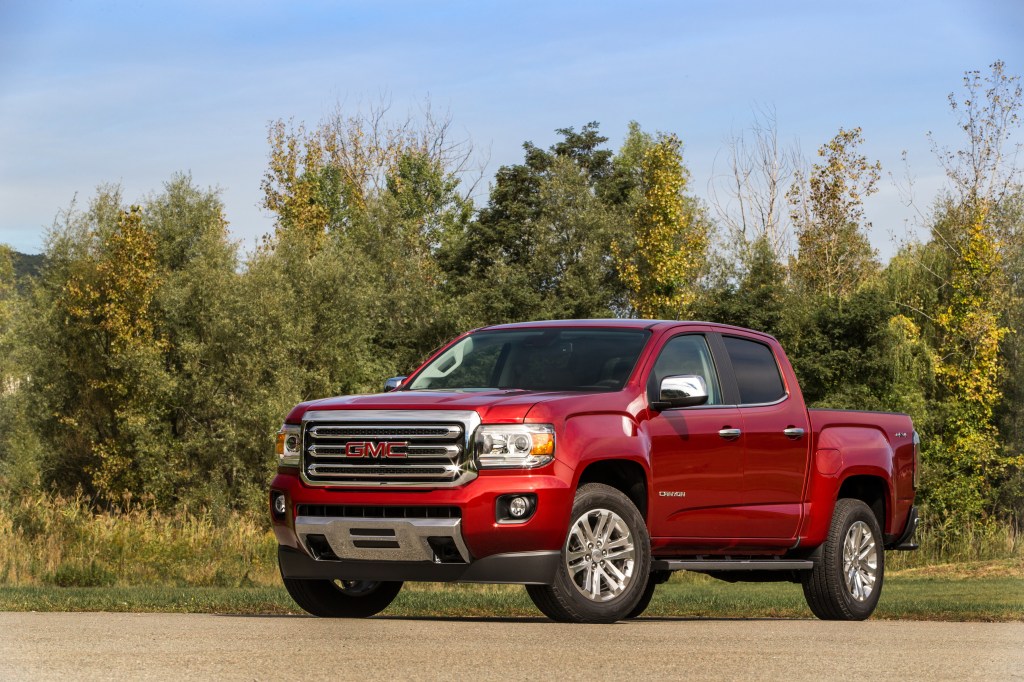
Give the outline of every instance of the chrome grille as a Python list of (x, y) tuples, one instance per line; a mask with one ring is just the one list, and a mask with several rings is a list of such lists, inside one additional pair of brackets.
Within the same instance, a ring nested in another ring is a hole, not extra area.
[(304, 422), (303, 459), (302, 472), (307, 482), (318, 485), (343, 486), (363, 486), (400, 485), (434, 487), (458, 485), (476, 476), (469, 450), (469, 438), (473, 428), (479, 420), (475, 413), (443, 411), (340, 411), (308, 412)]
[(403, 439), (446, 439), (458, 437), (462, 432), (462, 427), (457, 425), (441, 426), (401, 426), (397, 425), (382, 427), (359, 425), (330, 425), (324, 426), (318, 425), (309, 429), (310, 434), (315, 438), (324, 440), (328, 439), (339, 440), (358, 438)]
[[(460, 455), (463, 449), (458, 445), (417, 445), (409, 444), (402, 449), (407, 458), (444, 458), (453, 459)], [(345, 443), (338, 444), (336, 440), (329, 445), (312, 444), (306, 450), (312, 455), (319, 458), (334, 457), (347, 457)], [(373, 439), (369, 438), (359, 438), (360, 442), (373, 441), (392, 441), (390, 437), (385, 436)], [(350, 437), (350, 441), (355, 439)]]

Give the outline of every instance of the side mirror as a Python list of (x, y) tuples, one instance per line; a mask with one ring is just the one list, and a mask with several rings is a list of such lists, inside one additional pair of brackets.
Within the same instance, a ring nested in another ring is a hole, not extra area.
[(384, 392), (390, 392), (395, 390), (400, 387), (402, 383), (407, 377), (403, 375), (389, 378), (385, 381)]
[(659, 393), (659, 400), (655, 407), (661, 409), (701, 405), (707, 402), (708, 398), (707, 386), (704, 378), (698, 375), (667, 376), (662, 380)]

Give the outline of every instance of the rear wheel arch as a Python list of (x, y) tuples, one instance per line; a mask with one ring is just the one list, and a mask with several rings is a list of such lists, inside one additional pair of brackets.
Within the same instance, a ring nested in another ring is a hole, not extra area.
[(887, 520), (892, 513), (891, 491), (884, 478), (880, 476), (868, 474), (855, 474), (847, 477), (842, 481), (836, 496), (836, 501), (843, 499), (855, 499), (864, 502), (871, 510), (875, 517), (882, 532), (886, 532)]

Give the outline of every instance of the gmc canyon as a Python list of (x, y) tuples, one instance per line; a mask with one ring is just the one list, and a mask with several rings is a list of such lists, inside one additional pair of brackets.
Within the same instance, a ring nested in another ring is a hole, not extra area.
[(919, 441), (909, 417), (903, 414), (807, 409), (790, 363), (777, 340), (760, 332), (713, 323), (633, 320), (575, 320), (508, 324), (473, 330), (451, 341), (408, 377), (390, 378), (382, 394), (337, 397), (301, 403), (291, 411), (277, 437), (278, 468), (268, 499), (284, 586), (301, 608), (320, 617), (367, 617), (386, 609), (406, 581), (451, 581), (524, 584), (533, 602), (547, 617), (563, 622), (610, 622), (642, 614), (657, 586), (677, 570), (697, 571), (728, 581), (789, 581), (801, 583), (810, 610), (822, 619), (859, 620), (869, 617), (878, 603), (884, 580), (885, 550), (914, 550)]

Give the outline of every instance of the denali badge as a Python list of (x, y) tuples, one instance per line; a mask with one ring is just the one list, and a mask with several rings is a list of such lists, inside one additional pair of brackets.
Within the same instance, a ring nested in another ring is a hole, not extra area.
[(396, 458), (403, 458), (407, 456), (408, 441), (403, 441), (390, 442), (384, 441), (380, 442), (360, 441), (351, 441), (345, 444), (345, 454), (347, 457)]
[(685, 497), (686, 495), (685, 491), (659, 491), (659, 496), (664, 497)]

